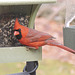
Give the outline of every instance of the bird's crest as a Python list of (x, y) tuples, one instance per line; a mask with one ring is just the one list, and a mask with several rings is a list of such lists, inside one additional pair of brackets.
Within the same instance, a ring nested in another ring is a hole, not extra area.
[(14, 29), (20, 29), (18, 28), (22, 25), (20, 25), (17, 17), (15, 21)]

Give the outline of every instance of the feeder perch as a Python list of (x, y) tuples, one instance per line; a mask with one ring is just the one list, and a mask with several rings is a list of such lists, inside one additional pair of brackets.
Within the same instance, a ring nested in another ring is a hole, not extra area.
[[(5, 39), (5, 37), (4, 37), (5, 36), (8, 37), (12, 36), (8, 34), (8, 36), (7, 34), (6, 36), (7, 32), (9, 33), (8, 31), (10, 30), (7, 30), (13, 28), (14, 25), (15, 24), (11, 22), (13, 21), (14, 23), (16, 18), (17, 16), (21, 24), (24, 25), (28, 26), (29, 28), (33, 28), (34, 24), (35, 17), (39, 8), (42, 3), (56, 2), (54, 1), (56, 0), (40, 0), (42, 1), (38, 0), (10, 0), (12, 1), (6, 0), (4, 1), (0, 0), (0, 33), (1, 33), (0, 36), (4, 36), (3, 37), (1, 38), (3, 39), (2, 41), (1, 39), (2, 42), (0, 46), (0, 63), (16, 62), (30, 61), (34, 61), (41, 60), (42, 58), (42, 52), (41, 47), (37, 50), (31, 50), (27, 51), (27, 48), (24, 46), (16, 44), (15, 46), (15, 43), (12, 44), (13, 41), (15, 41), (14, 39), (12, 42), (12, 39), (8, 38), (8, 39), (6, 38), (7, 41), (11, 43), (11, 45), (6, 43), (5, 45), (5, 42), (3, 43), (3, 40), (6, 40)], [(4, 34), (6, 35), (3, 35), (1, 35), (3, 31)], [(28, 22), (25, 24), (26, 20)], [(10, 37), (13, 38), (13, 37), (14, 36)], [(10, 24), (12, 23), (12, 25)]]

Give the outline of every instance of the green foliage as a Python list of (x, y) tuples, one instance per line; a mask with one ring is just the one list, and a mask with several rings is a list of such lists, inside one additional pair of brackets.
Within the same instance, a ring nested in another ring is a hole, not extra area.
[(75, 69), (74, 65), (64, 62), (61, 62), (57, 60), (45, 60), (41, 62), (40, 61), (40, 65), (38, 71), (37, 70), (37, 75), (75, 75)]
[(22, 72), (23, 69), (25, 65), (25, 63), (3, 63), (5, 64), (0, 64), (0, 75), (3, 75), (16, 73)]
[[(66, 62), (61, 62), (58, 60), (53, 60), (47, 59), (49, 60), (45, 60), (39, 61), (39, 68), (37, 70), (37, 75), (75, 75), (75, 66)], [(0, 75), (4, 75), (9, 74), (22, 72), (23, 69), (25, 65), (25, 63), (6, 63), (4, 64), (0, 64)]]

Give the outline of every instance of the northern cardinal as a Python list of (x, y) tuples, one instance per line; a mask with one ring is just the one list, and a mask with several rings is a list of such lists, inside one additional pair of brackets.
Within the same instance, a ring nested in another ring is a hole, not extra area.
[(19, 24), (18, 18), (16, 18), (14, 28), (14, 34), (18, 40), (22, 45), (24, 45), (37, 49), (41, 46), (45, 45), (56, 46), (60, 48), (64, 49), (72, 53), (75, 53), (75, 50), (73, 50), (65, 46), (60, 43), (59, 43), (56, 41), (55, 41), (54, 37), (46, 33), (41, 32), (34, 29), (29, 28)]

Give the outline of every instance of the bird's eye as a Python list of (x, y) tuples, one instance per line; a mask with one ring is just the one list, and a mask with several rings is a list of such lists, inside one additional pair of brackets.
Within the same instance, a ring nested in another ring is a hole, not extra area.
[(17, 29), (20, 31), (21, 31), (21, 29)]

